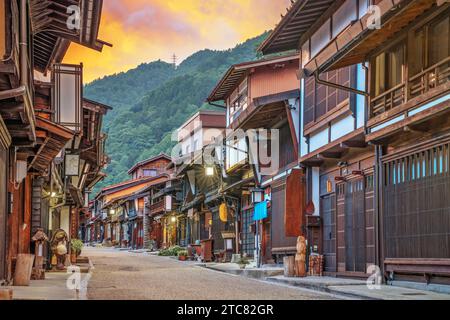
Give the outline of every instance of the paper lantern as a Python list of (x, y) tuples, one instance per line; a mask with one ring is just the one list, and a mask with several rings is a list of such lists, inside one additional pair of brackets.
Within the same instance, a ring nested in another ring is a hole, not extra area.
[(226, 204), (224, 203), (220, 205), (219, 212), (219, 216), (221, 221), (223, 222), (227, 222), (228, 214), (228, 209)]

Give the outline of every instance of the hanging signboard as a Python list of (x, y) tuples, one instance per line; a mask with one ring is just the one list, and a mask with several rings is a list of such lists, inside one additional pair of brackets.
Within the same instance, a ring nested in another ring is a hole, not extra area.
[(306, 199), (305, 197), (306, 187), (305, 176), (302, 169), (295, 169), (287, 178), (286, 184), (285, 219), (285, 237), (297, 237), (303, 235), (303, 229), (305, 225), (305, 203)]
[(255, 204), (254, 209), (254, 215), (253, 220), (256, 221), (260, 221), (265, 219), (268, 217), (268, 213), (267, 202), (265, 201), (258, 203)]

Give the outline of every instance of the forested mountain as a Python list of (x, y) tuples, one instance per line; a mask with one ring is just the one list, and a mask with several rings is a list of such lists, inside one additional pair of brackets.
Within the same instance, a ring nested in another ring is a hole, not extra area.
[(111, 159), (111, 163), (106, 170), (108, 177), (96, 189), (128, 179), (127, 171), (137, 162), (163, 152), (170, 154), (174, 144), (171, 140), (171, 133), (186, 121), (189, 117), (202, 108), (213, 108), (203, 103), (209, 93), (227, 69), (234, 64), (252, 60), (257, 57), (256, 48), (268, 34), (263, 34), (231, 49), (223, 51), (203, 50), (194, 54), (181, 63), (176, 70), (171, 64), (159, 61), (143, 64), (130, 71), (102, 78), (86, 85), (84, 93), (87, 98), (112, 106), (114, 110), (105, 118), (104, 129), (108, 135), (107, 146), (107, 152)]

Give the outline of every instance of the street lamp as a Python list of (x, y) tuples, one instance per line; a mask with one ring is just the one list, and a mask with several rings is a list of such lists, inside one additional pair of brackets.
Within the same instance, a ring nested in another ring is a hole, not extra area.
[(255, 203), (259, 203), (264, 201), (264, 190), (255, 188), (251, 190), (252, 196), (252, 202)]
[(206, 166), (205, 170), (206, 176), (210, 177), (214, 176), (214, 167), (212, 166)]

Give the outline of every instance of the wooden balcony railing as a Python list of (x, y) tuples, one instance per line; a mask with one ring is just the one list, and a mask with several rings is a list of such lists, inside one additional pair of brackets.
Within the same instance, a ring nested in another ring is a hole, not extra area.
[(230, 123), (232, 123), (236, 121), (242, 113), (243, 112), (243, 108), (241, 107), (230, 116)]
[(373, 117), (395, 108), (406, 102), (405, 95), (406, 90), (406, 86), (403, 82), (403, 84), (398, 85), (378, 96), (372, 99), (371, 104), (371, 116)]
[(165, 207), (165, 201), (163, 200), (161, 201), (160, 201), (151, 205), (150, 206), (150, 214), (152, 215), (156, 213), (164, 211)]
[(417, 97), (450, 81), (450, 57), (447, 58), (434, 65), (415, 75), (409, 79), (408, 83), (402, 83), (387, 91), (382, 94), (371, 99), (371, 116), (372, 118), (400, 106), (409, 100)]
[(411, 98), (418, 96), (445, 83), (446, 82), (450, 81), (450, 56), (438, 63), (430, 67), (418, 74), (410, 78), (409, 85), (410, 86), (409, 91)]

